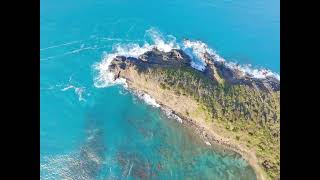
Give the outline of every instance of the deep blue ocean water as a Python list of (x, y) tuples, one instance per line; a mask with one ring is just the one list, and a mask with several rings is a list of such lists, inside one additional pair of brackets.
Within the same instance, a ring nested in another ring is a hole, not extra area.
[(152, 1), (140, 0), (133, 1), (125, 0), (41, 0), (40, 5), (40, 139), (41, 179), (141, 179), (148, 177), (154, 179), (254, 179), (254, 172), (237, 154), (220, 152), (216, 147), (208, 146), (188, 129), (183, 127), (176, 121), (165, 116), (160, 110), (145, 103), (120, 86), (95, 87), (95, 79), (97, 72), (94, 67), (97, 63), (101, 62), (106, 54), (111, 53), (116, 44), (138, 44), (142, 46), (148, 38), (148, 30), (154, 29), (163, 36), (180, 41), (184, 38), (202, 41), (227, 60), (244, 64), (250, 64), (254, 67), (264, 67), (279, 73), (280, 56), (279, 27), (280, 20), (279, 1), (273, 0), (248, 0), (238, 1), (226, 0), (222, 1), (204, 0), (193, 1), (189, 0)]

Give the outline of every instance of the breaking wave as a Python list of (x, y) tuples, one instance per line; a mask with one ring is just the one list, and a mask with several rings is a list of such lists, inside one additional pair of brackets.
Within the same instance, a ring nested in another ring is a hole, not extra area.
[(170, 109), (166, 107), (164, 107), (157, 103), (155, 99), (150, 96), (150, 95), (143, 92), (137, 91), (139, 92), (135, 92), (138, 98), (145, 102), (146, 104), (150, 105), (155, 108), (160, 108), (168, 118), (173, 119), (180, 123), (184, 122), (183, 121), (182, 118), (181, 118), (177, 115)]
[[(234, 62), (228, 62), (223, 58), (214, 50), (208, 47), (208, 45), (201, 41), (185, 39), (181, 42), (177, 42), (175, 37), (171, 35), (164, 35), (153, 27), (145, 32), (144, 40), (142, 44), (136, 43), (128, 43), (128, 41), (122, 41), (126, 44), (118, 43), (113, 46), (111, 53), (105, 52), (103, 55), (102, 61), (93, 65), (96, 75), (94, 78), (94, 86), (98, 88), (103, 88), (119, 84), (127, 88), (127, 84), (125, 79), (121, 78), (114, 79), (114, 74), (108, 69), (113, 59), (117, 56), (123, 56), (136, 58), (148, 51), (150, 51), (154, 48), (167, 53), (173, 49), (182, 49), (191, 59), (191, 66), (200, 71), (204, 71), (207, 65), (205, 60), (207, 55), (209, 55), (213, 61), (222, 62), (228, 67), (232, 69), (236, 69), (250, 76), (261, 79), (270, 76), (280, 80), (280, 75), (267, 69), (254, 69), (250, 64), (246, 65), (240, 65)], [(138, 98), (144, 101), (145, 103), (157, 108), (161, 108), (168, 117), (176, 120), (181, 123), (183, 120), (169, 109), (160, 106), (150, 95), (140, 92), (135, 92)], [(66, 87), (70, 89), (74, 87)]]
[(148, 104), (154, 107), (160, 107), (160, 103), (159, 105), (154, 98), (153, 98), (148, 94), (140, 92), (135, 93), (137, 94), (137, 96), (147, 104)]
[(109, 67), (113, 59), (117, 56), (124, 56), (137, 58), (141, 55), (148, 51), (151, 51), (154, 47), (161, 51), (168, 52), (175, 48), (179, 48), (173, 37), (171, 40), (165, 40), (163, 35), (158, 31), (154, 29), (150, 29), (146, 31), (145, 38), (152, 42), (148, 42), (145, 40), (143, 45), (139, 45), (138, 43), (132, 43), (124, 44), (118, 43), (114, 45), (112, 49), (113, 53), (104, 53), (102, 61), (98, 63), (93, 65), (94, 69), (97, 71), (97, 75), (94, 79), (94, 83), (95, 87), (100, 88), (106, 87), (117, 84), (121, 84), (126, 85), (125, 79), (119, 78), (114, 81), (114, 74), (109, 71)]
[(205, 54), (210, 55), (214, 61), (223, 61), (230, 68), (239, 70), (246, 74), (256, 78), (265, 78), (269, 76), (276, 78), (280, 81), (280, 75), (271, 71), (267, 69), (263, 68), (258, 69), (252, 68), (252, 65), (240, 65), (236, 63), (227, 61), (223, 58), (214, 50), (208, 47), (204, 42), (185, 39), (181, 42), (177, 42), (175, 37), (171, 35), (164, 35), (159, 31), (154, 28), (150, 28), (152, 29), (147, 30), (145, 34), (143, 43), (128, 43), (127, 41), (123, 41), (127, 43), (116, 43), (113, 47), (111, 53), (105, 52), (103, 56), (102, 61), (93, 65), (96, 75), (94, 78), (94, 85), (98, 88), (102, 88), (118, 84), (126, 85), (125, 79), (117, 78), (119, 79), (114, 80), (114, 74), (109, 71), (109, 66), (114, 58), (117, 56), (124, 56), (137, 58), (141, 55), (148, 51), (151, 51), (154, 47), (161, 51), (168, 52), (174, 49), (180, 49), (182, 50), (191, 57), (191, 66), (199, 71), (203, 71), (207, 65), (205, 61)]
[(205, 43), (198, 41), (183, 40), (183, 51), (190, 56), (192, 60), (191, 62), (191, 66), (196, 69), (202, 71), (204, 71), (206, 67), (207, 64), (205, 62), (205, 53), (214, 54), (214, 52), (210, 49), (209, 49)]
[(172, 110), (167, 108), (165, 108), (163, 107), (162, 109), (167, 117), (174, 119), (180, 123), (184, 122), (183, 121), (178, 115), (174, 114)]
[(270, 76), (280, 80), (280, 75), (269, 70), (264, 68), (257, 69), (253, 68), (251, 64), (241, 65), (238, 64), (238, 63), (227, 61), (223, 58), (215, 51), (212, 49), (208, 47), (208, 45), (200, 41), (183, 40), (183, 46), (182, 50), (191, 57), (192, 60), (191, 65), (192, 67), (201, 71), (205, 70), (206, 65), (207, 65), (205, 61), (205, 55), (206, 53), (210, 55), (213, 59), (215, 61), (220, 62), (224, 62), (226, 66), (232, 69), (236, 69), (243, 72), (244, 73), (256, 78), (262, 79), (267, 77)]

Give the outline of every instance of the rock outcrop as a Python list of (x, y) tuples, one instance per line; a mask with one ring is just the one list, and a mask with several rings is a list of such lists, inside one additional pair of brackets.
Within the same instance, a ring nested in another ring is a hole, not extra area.
[[(151, 51), (149, 51), (141, 55), (137, 58), (121, 56), (117, 56), (112, 63), (110, 67), (114, 71), (116, 71), (116, 78), (118, 78), (120, 74), (119, 73), (127, 67), (134, 66), (140, 71), (144, 71), (149, 68), (160, 67), (175, 67), (177, 68), (185, 66), (190, 66), (191, 59), (188, 55), (181, 50), (175, 49), (169, 52), (162, 52), (155, 48)], [(217, 74), (221, 78), (225, 80), (228, 84), (244, 85), (263, 91), (280, 91), (280, 81), (274, 77), (270, 76), (266, 76), (265, 78), (256, 78), (251, 75), (244, 72), (235, 68), (228, 67), (224, 62), (216, 61), (214, 56), (207, 54), (204, 56), (206, 57), (205, 61), (207, 64), (206, 69), (202, 72), (199, 71), (199, 73), (203, 73), (214, 81), (219, 81), (215, 78)]]
[(151, 96), (160, 104), (169, 108), (190, 125), (206, 131), (207, 139), (213, 143), (217, 142), (229, 147), (243, 155), (255, 169), (257, 174), (260, 174), (259, 179), (265, 179), (261, 174), (266, 173), (268, 178), (275, 179), (280, 175), (280, 80), (272, 76), (267, 76), (259, 78), (244, 72), (235, 66), (231, 66), (222, 61), (218, 61), (216, 56), (206, 53), (203, 55), (206, 66), (203, 72), (191, 67), (192, 59), (183, 51), (179, 49), (174, 49), (168, 52), (164, 52), (155, 48), (143, 54), (137, 58), (133, 57), (117, 56), (111, 63), (108, 69), (114, 73), (114, 79), (121, 78), (126, 79), (130, 88), (145, 92)]

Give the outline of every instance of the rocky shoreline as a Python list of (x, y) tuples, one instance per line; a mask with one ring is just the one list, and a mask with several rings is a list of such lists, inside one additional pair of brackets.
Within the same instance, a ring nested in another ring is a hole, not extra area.
[[(267, 71), (262, 72), (263, 78), (259, 77), (260, 78), (256, 77), (252, 74), (242, 71), (237, 65), (233, 66), (229, 65), (223, 61), (218, 61), (216, 56), (205, 53), (203, 55), (205, 59), (206, 67), (202, 73), (213, 81), (218, 81), (222, 79), (228, 83), (232, 85), (244, 85), (259, 91), (269, 92), (273, 92), (280, 91), (280, 80), (275, 77), (271, 75), (268, 75)], [(115, 80), (121, 76), (121, 72), (129, 67), (135, 66), (139, 72), (143, 72), (148, 70), (149, 68), (168, 67), (180, 68), (186, 66), (191, 66), (191, 58), (180, 49), (173, 49), (169, 52), (163, 52), (155, 48), (151, 51), (148, 51), (137, 58), (131, 57), (119, 56), (115, 57), (110, 66), (110, 70), (115, 73)]]
[[(210, 144), (205, 143), (210, 146), (215, 145), (217, 145), (222, 147), (223, 149), (230, 150), (237, 153), (252, 167), (255, 172), (255, 173), (257, 180), (266, 180), (265, 175), (258, 163), (258, 161), (254, 153), (250, 152), (251, 151), (247, 149), (241, 146), (240, 146), (231, 140), (227, 138), (222, 137), (217, 134), (205, 125), (200, 123), (198, 123), (190, 118), (188, 118), (170, 108), (164, 104), (157, 102), (158, 105), (159, 103), (159, 108), (166, 114), (168, 114), (164, 112), (170, 111), (170, 115), (172, 118), (172, 115), (178, 117), (180, 120), (175, 119), (185, 127), (191, 128), (201, 139), (205, 140), (205, 142), (209, 142)], [(147, 92), (141, 92), (141, 90), (136, 89), (132, 87), (131, 88), (129, 84), (128, 90), (132, 91), (135, 94), (147, 94)]]
[[(248, 162), (250, 166), (254, 169), (256, 176), (257, 180), (265, 180), (264, 176), (262, 174), (261, 168), (259, 167), (257, 159), (255, 155), (251, 152), (245, 148), (241, 147), (228, 139), (219, 136), (206, 128), (206, 127), (199, 124), (195, 121), (189, 118), (184, 117), (180, 114), (172, 110), (172, 113), (176, 115), (182, 119), (182, 124), (185, 126), (192, 128), (197, 135), (198, 135), (203, 139), (210, 143), (209, 145), (215, 144), (220, 145), (227, 149), (235, 152), (241, 155), (242, 158)], [(163, 106), (165, 105), (160, 105)]]
[[(182, 125), (192, 128), (197, 135), (211, 144), (218, 144), (241, 155), (255, 171), (258, 180), (262, 180), (269, 179), (263, 163), (257, 158), (256, 154), (257, 150), (253, 150), (249, 149), (234, 139), (223, 137), (219, 133), (202, 119), (208, 117), (202, 111), (202, 115), (192, 116), (187, 112), (199, 107), (198, 102), (189, 96), (181, 95), (177, 91), (169, 90), (175, 83), (171, 85), (159, 74), (168, 73), (162, 70), (158, 75), (151, 72), (156, 69), (165, 69), (169, 68), (173, 69), (173, 74), (175, 70), (186, 69), (186, 72), (190, 72), (190, 68), (191, 58), (181, 50), (174, 49), (169, 52), (164, 52), (154, 49), (143, 54), (137, 58), (121, 56), (116, 56), (110, 65), (110, 71), (114, 73), (114, 80), (121, 78), (125, 78), (129, 89), (135, 92), (144, 92), (152, 97), (159, 104), (162, 109), (168, 109), (176, 116), (180, 118)], [(211, 91), (210, 87), (227, 86), (234, 87), (240, 87), (239, 92), (243, 92), (247, 87), (252, 90), (252, 95), (256, 98), (259, 103), (265, 103), (265, 98), (274, 97), (272, 94), (280, 92), (280, 81), (271, 75), (264, 78), (257, 78), (236, 68), (231, 68), (223, 62), (216, 61), (214, 56), (204, 53), (205, 61), (207, 65), (203, 72), (195, 72), (195, 76), (199, 77), (201, 81), (210, 83), (206, 87)], [(267, 113), (274, 113), (272, 109), (265, 112), (261, 112), (261, 122), (273, 122), (278, 123), (280, 118), (276, 115), (270, 115)], [(240, 102), (240, 110), (247, 106), (247, 102)], [(242, 117), (248, 117), (246, 110)], [(253, 109), (255, 112), (259, 112), (259, 109)], [(184, 85), (191, 89), (190, 85)], [(279, 180), (279, 174), (275, 176)], [(169, 86), (164, 85), (164, 83), (169, 84)], [(198, 96), (203, 97), (200, 93)]]

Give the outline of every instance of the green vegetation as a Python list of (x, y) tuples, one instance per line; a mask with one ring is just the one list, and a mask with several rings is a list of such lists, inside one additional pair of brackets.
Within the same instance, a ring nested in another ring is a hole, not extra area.
[[(161, 67), (155, 68), (149, 72), (156, 81), (160, 83), (161, 89), (170, 89), (174, 91), (176, 95), (182, 95), (191, 97), (197, 101), (202, 106), (192, 113), (203, 113), (204, 110), (207, 115), (206, 121), (214, 123), (225, 134), (231, 135), (231, 137), (246, 146), (255, 150), (260, 163), (265, 169), (270, 178), (274, 179), (279, 176), (280, 170), (280, 92), (265, 92), (254, 89), (244, 85), (234, 85), (226, 83), (223, 79), (215, 81), (196, 70), (187, 66), (184, 66), (178, 69), (170, 67)], [(268, 162), (268, 167), (264, 166), (265, 162)], [(188, 116), (191, 112), (187, 112)]]
[(164, 83), (160, 83), (161, 90), (162, 89), (166, 89), (166, 85)]

